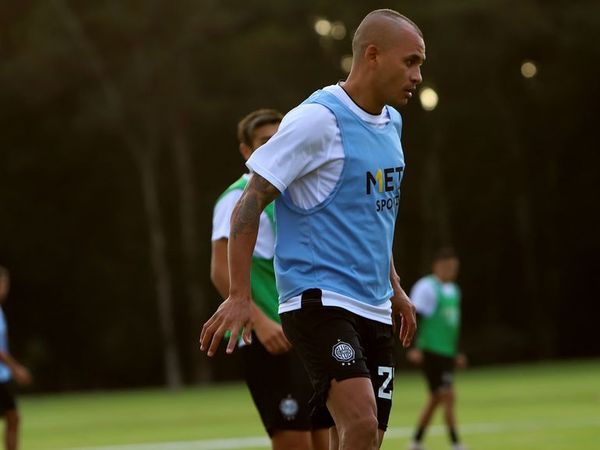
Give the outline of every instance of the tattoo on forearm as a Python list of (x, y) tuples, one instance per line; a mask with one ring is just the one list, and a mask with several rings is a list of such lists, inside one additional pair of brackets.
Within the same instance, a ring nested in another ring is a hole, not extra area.
[(267, 205), (276, 198), (279, 193), (269, 182), (259, 175), (254, 174), (237, 204), (232, 215), (231, 234), (234, 239), (240, 234), (256, 232), (259, 225), (260, 214)]
[(240, 233), (248, 233), (258, 228), (260, 213), (258, 200), (254, 194), (249, 192), (244, 192), (237, 204), (232, 215), (231, 234), (233, 238), (237, 238)]

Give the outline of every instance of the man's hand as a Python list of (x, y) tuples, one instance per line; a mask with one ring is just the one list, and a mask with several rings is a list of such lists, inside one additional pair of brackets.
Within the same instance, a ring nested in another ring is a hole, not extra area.
[(233, 352), (237, 343), (240, 331), (242, 331), (244, 341), (249, 345), (251, 341), (251, 310), (252, 303), (251, 299), (237, 298), (231, 296), (222, 303), (214, 314), (203, 326), (200, 337), (200, 347), (201, 351), (207, 351), (208, 357), (213, 356), (227, 330), (232, 332), (225, 352), (229, 354)]
[(31, 384), (32, 379), (31, 374), (27, 368), (19, 364), (11, 369), (12, 374), (17, 383), (22, 386)]
[(412, 348), (414, 349), (410, 349), (406, 354), (406, 357), (409, 362), (417, 366), (420, 366), (423, 362), (423, 355), (422, 351), (416, 348)]
[(455, 359), (455, 364), (458, 369), (465, 369), (468, 365), (468, 360), (467, 356), (463, 353), (458, 353)]
[(0, 351), (0, 361), (8, 366), (11, 372), (12, 376), (19, 385), (27, 385), (32, 382), (32, 378), (31, 374), (27, 368), (22, 365), (7, 352)]
[(291, 349), (291, 345), (283, 332), (281, 325), (275, 322), (259, 311), (256, 315), (254, 323), (254, 330), (258, 338), (268, 352), (274, 355), (282, 354), (287, 352)]
[(402, 289), (399, 293), (397, 290), (391, 299), (392, 305), (392, 315), (394, 330), (397, 331), (398, 322), (398, 317), (400, 317), (400, 325), (399, 338), (404, 348), (408, 348), (411, 344), (416, 331), (416, 311), (414, 306)]

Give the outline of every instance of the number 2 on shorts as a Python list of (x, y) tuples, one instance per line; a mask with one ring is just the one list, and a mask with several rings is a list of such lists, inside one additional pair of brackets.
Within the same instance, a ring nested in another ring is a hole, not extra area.
[(387, 390), (394, 377), (394, 368), (387, 366), (378, 366), (378, 375), (386, 375), (386, 379), (383, 382), (379, 388), (378, 393), (379, 398), (391, 400), (392, 398), (392, 389)]

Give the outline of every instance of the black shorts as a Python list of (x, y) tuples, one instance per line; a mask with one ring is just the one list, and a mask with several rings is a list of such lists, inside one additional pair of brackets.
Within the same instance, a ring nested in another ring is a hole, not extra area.
[(442, 388), (450, 388), (453, 384), (455, 362), (454, 358), (426, 351), (423, 351), (423, 369), (428, 385), (430, 392), (435, 392)]
[(8, 411), (17, 409), (14, 391), (14, 384), (9, 381), (0, 383), (0, 415), (4, 415)]
[(312, 416), (309, 401), (313, 394), (313, 388), (303, 366), (294, 349), (284, 355), (271, 355), (253, 332), (251, 345), (243, 345), (240, 349), (243, 364), (244, 376), (254, 402), (266, 430), (270, 436), (277, 431), (289, 430), (308, 431), (317, 429), (328, 428), (333, 425), (333, 421), (326, 408), (318, 411)]
[(311, 400), (311, 406), (318, 409), (325, 405), (332, 378), (338, 381), (351, 378), (366, 377), (371, 379), (377, 404), (378, 428), (386, 431), (392, 402), (393, 380), (394, 371), (392, 326), (364, 318), (342, 308), (322, 305), (320, 299), (303, 299), (303, 305), (301, 309), (281, 314), (282, 323), (285, 334), (296, 349), (308, 372), (316, 392)]

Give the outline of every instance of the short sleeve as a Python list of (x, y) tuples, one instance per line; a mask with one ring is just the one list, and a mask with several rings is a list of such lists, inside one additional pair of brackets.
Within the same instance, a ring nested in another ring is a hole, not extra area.
[(435, 289), (432, 282), (427, 278), (421, 278), (413, 287), (410, 294), (410, 297), (416, 309), (417, 313), (427, 317), (431, 316), (434, 312), (437, 306), (437, 297)]
[(254, 152), (246, 164), (248, 168), (267, 180), (281, 192), (285, 191), (292, 182), (321, 167), (329, 162), (330, 148), (339, 132), (334, 114), (325, 106), (318, 104), (302, 104), (290, 111), (284, 118), (277, 133), (266, 143)]
[(219, 199), (214, 208), (213, 213), (213, 223), (211, 240), (214, 241), (225, 238), (229, 238), (231, 216), (234, 208), (242, 193), (242, 190), (235, 189), (226, 194), (221, 198)]

